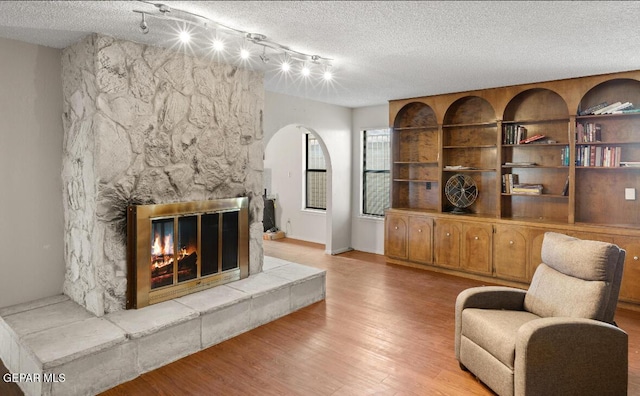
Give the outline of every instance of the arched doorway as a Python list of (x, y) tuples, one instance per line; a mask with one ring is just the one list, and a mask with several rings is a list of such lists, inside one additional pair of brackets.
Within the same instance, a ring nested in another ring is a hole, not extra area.
[[(290, 124), (280, 129), (266, 142), (264, 163), (265, 171), (265, 187), (268, 196), (276, 199), (275, 220), (276, 226), (287, 233), (289, 237), (325, 244), (327, 253), (332, 253), (331, 247), (332, 235), (331, 222), (332, 214), (332, 163), (330, 154), (321, 135), (311, 128), (297, 124)], [(305, 207), (305, 143), (307, 134), (311, 134), (317, 141), (324, 156), (326, 167), (326, 210), (309, 209)]]

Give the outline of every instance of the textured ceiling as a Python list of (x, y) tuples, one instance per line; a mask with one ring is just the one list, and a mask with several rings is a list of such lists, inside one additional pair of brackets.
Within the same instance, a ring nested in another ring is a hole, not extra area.
[[(168, 5), (204, 15), (213, 20), (241, 30), (266, 34), (268, 38), (299, 51), (333, 58), (335, 79), (331, 85), (310, 86), (271, 69), (265, 69), (265, 85), (267, 90), (349, 107), (358, 107), (381, 104), (394, 99), (640, 69), (640, 2), (588, 1), (554, 2), (532, 1), (469, 1), (192, 1), (164, 1)], [(140, 16), (131, 10), (153, 11), (155, 6), (135, 1), (1, 1), (0, 6), (0, 36), (61, 49), (94, 32), (143, 43), (167, 46), (166, 36), (149, 18), (150, 33), (144, 36), (138, 29)]]

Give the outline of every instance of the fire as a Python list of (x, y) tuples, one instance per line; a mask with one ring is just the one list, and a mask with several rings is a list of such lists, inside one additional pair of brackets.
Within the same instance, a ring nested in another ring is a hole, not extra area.
[(155, 234), (154, 241), (152, 245), (151, 252), (153, 256), (169, 255), (173, 255), (173, 238), (171, 234), (167, 235), (164, 239), (162, 244), (160, 243), (161, 237), (157, 234)]
[(173, 238), (172, 234), (167, 235), (162, 238), (157, 232), (154, 236), (153, 243), (151, 247), (152, 263), (153, 267), (156, 269), (167, 265), (173, 263)]

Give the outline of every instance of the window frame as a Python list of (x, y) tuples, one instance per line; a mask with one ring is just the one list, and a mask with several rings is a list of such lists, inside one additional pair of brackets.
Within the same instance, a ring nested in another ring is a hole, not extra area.
[[(391, 132), (390, 128), (372, 128), (370, 129), (366, 129), (362, 131), (362, 159), (361, 163), (362, 175), (362, 185), (361, 192), (362, 196), (361, 203), (361, 214), (368, 217), (383, 218), (384, 216), (384, 212), (390, 207), (391, 171), (390, 155), (391, 147)], [(387, 169), (367, 169), (367, 132), (372, 132), (375, 131), (377, 132), (382, 131), (386, 132), (388, 143), (389, 162), (387, 160)], [(387, 199), (386, 205), (383, 204), (382, 213), (373, 213), (367, 212), (367, 174), (388, 174), (389, 179), (388, 186), (386, 193)]]
[[(304, 190), (305, 200), (305, 204), (304, 208), (312, 210), (326, 211), (326, 174), (327, 170), (325, 161), (325, 168), (309, 168), (309, 142), (311, 138), (319, 142), (319, 139), (311, 133), (306, 133), (305, 140), (305, 186)], [(325, 207), (311, 206), (309, 204), (309, 173), (325, 173)], [(322, 152), (324, 160), (326, 161), (326, 158), (324, 158), (324, 152)]]

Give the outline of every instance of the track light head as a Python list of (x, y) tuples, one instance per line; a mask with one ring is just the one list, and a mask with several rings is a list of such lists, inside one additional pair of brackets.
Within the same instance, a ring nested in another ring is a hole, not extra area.
[(267, 37), (265, 35), (257, 33), (247, 33), (245, 37), (249, 40), (255, 43), (266, 40)]
[(269, 63), (270, 59), (266, 53), (266, 47), (263, 47), (263, 52), (259, 57), (262, 62), (266, 64), (267, 63)]
[(142, 17), (142, 18), (141, 22), (139, 26), (140, 30), (143, 34), (148, 34), (149, 32), (149, 28), (145, 18), (145, 13), (141, 13)]
[(164, 4), (154, 4), (159, 10), (162, 14), (166, 14), (171, 12), (171, 8), (168, 6)]

